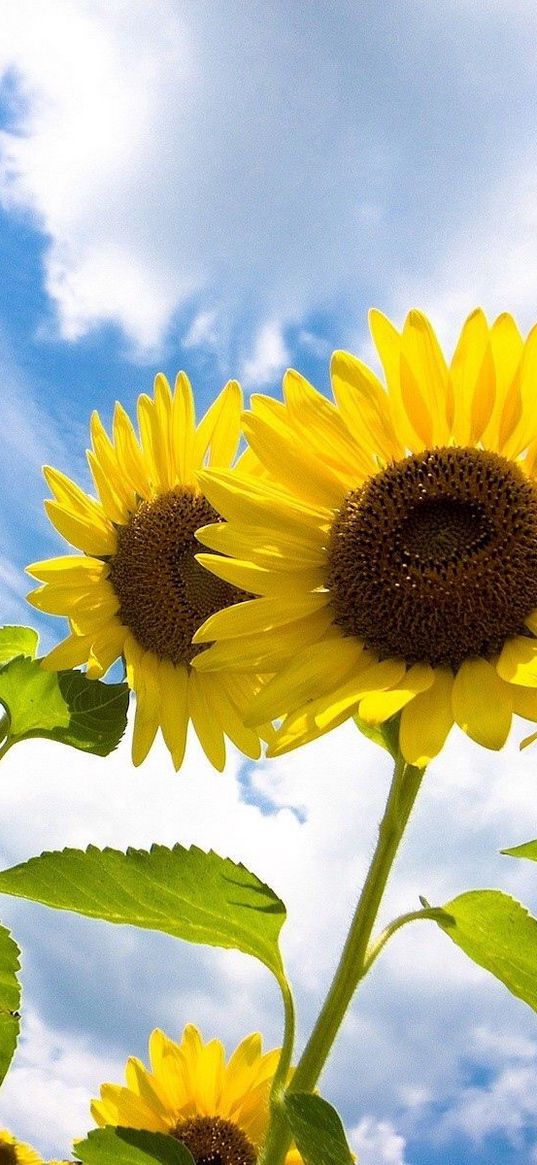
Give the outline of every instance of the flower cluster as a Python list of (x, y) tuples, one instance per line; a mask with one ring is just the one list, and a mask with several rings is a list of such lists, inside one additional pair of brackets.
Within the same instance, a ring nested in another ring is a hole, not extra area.
[(411, 310), (400, 333), (380, 312), (371, 313), (371, 329), (384, 371), (385, 384), (355, 356), (337, 351), (332, 359), (332, 401), (292, 370), (285, 375), (282, 400), (256, 395), (241, 424), (250, 448), (233, 464), (241, 434), (239, 386), (230, 382), (197, 426), (190, 384), (182, 373), (172, 393), (163, 375), (156, 378), (153, 400), (144, 395), (138, 401), (138, 436), (121, 405), (116, 406), (111, 439), (94, 414), (89, 462), (97, 497), (90, 496), (56, 469), (45, 470), (53, 496), (46, 509), (57, 530), (82, 553), (33, 564), (27, 569), (42, 585), (29, 596), (36, 608), (69, 618), (70, 636), (47, 657), (50, 669), (86, 664), (89, 676), (100, 676), (121, 656), (136, 702), (132, 760), (143, 761), (159, 727), (177, 768), (181, 765), (190, 720), (212, 765), (224, 767), (226, 735), (247, 757), (258, 757), (262, 738), (274, 757), (322, 735), (352, 716), (373, 727), (396, 718), (403, 758), (421, 768), (440, 751), (454, 722), (483, 747), (501, 749), (515, 714), (537, 723), (537, 418), (533, 403), (537, 345), (536, 328), (524, 342), (511, 315), (502, 315), (490, 326), (480, 310), (466, 320), (449, 366), (426, 316)]

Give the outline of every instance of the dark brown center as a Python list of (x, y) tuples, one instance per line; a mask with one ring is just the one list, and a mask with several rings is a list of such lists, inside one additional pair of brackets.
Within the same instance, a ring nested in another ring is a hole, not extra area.
[(188, 1148), (197, 1165), (256, 1165), (257, 1155), (255, 1149), (242, 1130), (234, 1123), (216, 1116), (212, 1117), (204, 1116), (179, 1121), (172, 1135)]
[(17, 1161), (17, 1155), (15, 1146), (5, 1143), (0, 1143), (0, 1165), (16, 1165)]
[(188, 663), (200, 649), (191, 644), (193, 634), (210, 615), (250, 596), (214, 576), (197, 563), (194, 555), (202, 549), (195, 537), (196, 530), (206, 524), (220, 520), (219, 515), (202, 496), (181, 486), (150, 501), (143, 501), (125, 526), (117, 527), (118, 548), (110, 563), (109, 579), (120, 601), (119, 619), (130, 630), (141, 647), (174, 664)]
[(523, 621), (537, 606), (537, 489), (518, 466), (495, 453), (469, 448), (437, 448), (395, 462), (346, 497), (332, 529), (328, 558), (328, 581), (336, 622), (348, 634), (358, 637), (382, 657), (402, 657), (407, 664), (420, 661), (457, 668), (467, 658), (478, 656), (490, 658), (500, 651), (509, 636), (527, 633)]

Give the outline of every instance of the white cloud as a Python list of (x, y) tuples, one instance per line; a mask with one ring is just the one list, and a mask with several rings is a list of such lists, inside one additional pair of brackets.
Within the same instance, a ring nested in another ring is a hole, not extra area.
[[(520, 183), (521, 157), (531, 146), (533, 61), (528, 33), (533, 17), (514, 19), (504, 4), (475, 15), (459, 5), (457, 21), (439, 9), (404, 2), (387, 17), (371, 2), (357, 10), (342, 3), (327, 11), (304, 5), (290, 23), (286, 6), (224, 4), (210, 10), (165, 0), (148, 13), (143, 0), (106, 4), (105, 0), (21, 0), (4, 11), (0, 63), (13, 103), (12, 119), (0, 140), (0, 197), (8, 210), (32, 215), (49, 242), (44, 273), (62, 337), (74, 340), (101, 323), (115, 322), (146, 357), (162, 344), (177, 311), (195, 299), (201, 320), (218, 305), (217, 345), (230, 344), (235, 367), (245, 363), (255, 381), (260, 329), (298, 323), (313, 309), (336, 305), (344, 321), (361, 315), (364, 298), (394, 308), (401, 287), (410, 288), (409, 270), (420, 272), (420, 289), (434, 292), (436, 271), (453, 254), (458, 281), (473, 290), (475, 273), (464, 249), (456, 249), (474, 207), (491, 207), (491, 192), (507, 190), (506, 212), (480, 227), (490, 260), (483, 264), (482, 287), (501, 278), (507, 248), (514, 302), (534, 289), (532, 277), (516, 271), (517, 261), (526, 267), (534, 251), (518, 244), (519, 220), (526, 218), (528, 238), (533, 220), (531, 178)], [(512, 196), (514, 174), (518, 179), (518, 200)], [(501, 94), (509, 86), (508, 108)]]
[(266, 385), (273, 381), (279, 381), (284, 370), (289, 363), (290, 357), (284, 339), (281, 326), (278, 322), (273, 320), (264, 324), (255, 338), (253, 356), (245, 361), (241, 374), (241, 378), (246, 388), (254, 388)]
[(360, 1165), (407, 1165), (405, 1158), (405, 1139), (397, 1134), (391, 1122), (378, 1121), (366, 1116), (349, 1134), (350, 1143), (357, 1154)]
[(68, 1150), (73, 1140), (84, 1135), (91, 1123), (89, 1116), (89, 1099), (98, 1093), (98, 1084), (106, 1078), (111, 1068), (114, 1079), (123, 1066), (113, 1066), (109, 1057), (101, 1056), (91, 1048), (89, 1039), (77, 1037), (64, 1030), (56, 1030), (44, 1024), (31, 1006), (25, 1012), (23, 1033), (12, 1068), (2, 1088), (1, 1112), (0, 1121), (11, 1129), (19, 1139), (40, 1145), (41, 1151), (47, 1155), (55, 1153), (55, 1146), (62, 1145)]
[(217, 329), (216, 331), (217, 317), (216, 312), (207, 310), (198, 312), (191, 323), (189, 328), (182, 340), (182, 344), (184, 348), (193, 348), (205, 346), (212, 347), (217, 343)]

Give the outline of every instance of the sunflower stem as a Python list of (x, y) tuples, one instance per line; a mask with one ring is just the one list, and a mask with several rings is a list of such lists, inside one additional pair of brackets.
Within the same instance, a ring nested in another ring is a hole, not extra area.
[[(314, 1028), (293, 1076), (289, 1091), (312, 1092), (323, 1069), (335, 1038), (356, 989), (374, 961), (375, 946), (369, 947), (372, 931), (391, 870), (422, 781), (425, 770), (407, 764), (399, 752), (396, 757), (393, 778), (384, 815), (379, 828), (379, 835), (375, 851), (354, 915), (337, 970)], [(280, 1099), (273, 1107), (266, 1140), (259, 1157), (258, 1165), (282, 1165), (292, 1139)]]
[(3, 704), (0, 701), (0, 760), (7, 752), (13, 742), (10, 736), (10, 716)]
[(292, 1059), (295, 1037), (295, 1009), (292, 991), (289, 983), (285, 977), (280, 984), (282, 992), (284, 1008), (284, 1033), (280, 1057), (274, 1076), (271, 1089), (270, 1100), (271, 1107), (277, 1108), (280, 1104), (287, 1080)]

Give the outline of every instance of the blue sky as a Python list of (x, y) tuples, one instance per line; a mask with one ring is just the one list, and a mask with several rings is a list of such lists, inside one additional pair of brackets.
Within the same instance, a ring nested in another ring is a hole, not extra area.
[[(284, 367), (294, 365), (325, 389), (330, 350), (346, 346), (368, 360), (367, 308), (377, 305), (398, 321), (413, 304), (428, 311), (449, 348), (466, 313), (480, 302), (490, 314), (512, 309), (524, 329), (534, 323), (537, 286), (536, 10), (508, 0), (378, 3), (198, 3), (86, 0), (8, 0), (3, 9), (0, 49), (0, 348), (2, 420), (0, 551), (3, 621), (29, 621), (23, 565), (61, 549), (43, 514), (41, 465), (48, 461), (86, 483), (87, 419), (95, 406), (108, 423), (116, 398), (132, 411), (138, 392), (149, 391), (155, 371), (188, 370), (202, 411), (229, 376), (240, 376), (246, 391), (277, 392)], [(2, 773), (0, 847), (5, 864), (62, 844), (148, 845), (152, 840), (211, 846), (244, 861), (275, 886), (290, 906), (285, 949), (296, 987), (302, 1040), (315, 1015), (372, 846), (388, 777), (373, 748), (347, 727), (286, 760), (245, 767), (233, 752), (224, 776), (212, 773), (192, 740), (184, 769), (175, 777), (162, 748), (137, 773), (130, 768), (128, 741), (108, 762), (63, 752), (50, 742), (27, 742), (7, 756)], [(353, 1006), (326, 1075), (325, 1091), (343, 1111), (362, 1165), (533, 1165), (537, 1160), (537, 1023), (533, 1015), (475, 967), (430, 926), (399, 934)], [(189, 1019), (232, 1045), (258, 1027), (271, 1045), (280, 1039), (278, 999), (264, 972), (239, 955), (182, 947), (168, 941), (7, 901), (3, 913), (24, 949), (25, 1035), (0, 1099), (0, 1120), (51, 1155), (88, 1127), (88, 1102), (103, 1079), (119, 1080), (128, 1053), (144, 1056), (148, 1032), (158, 1023), (174, 1036)], [(535, 870), (497, 855), (500, 848), (537, 836), (534, 753), (519, 755), (515, 739), (499, 757), (483, 753), (455, 732), (444, 755), (432, 766), (386, 904), (386, 917), (416, 904), (419, 892), (437, 902), (469, 887), (498, 883), (537, 909)], [(56, 642), (60, 627), (40, 622), (45, 645)]]

